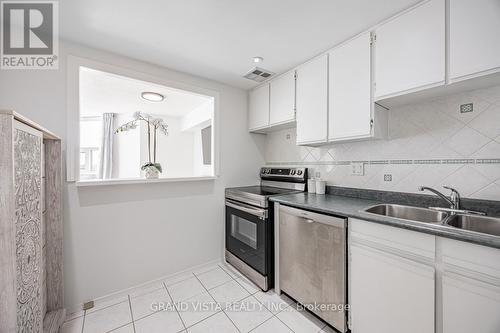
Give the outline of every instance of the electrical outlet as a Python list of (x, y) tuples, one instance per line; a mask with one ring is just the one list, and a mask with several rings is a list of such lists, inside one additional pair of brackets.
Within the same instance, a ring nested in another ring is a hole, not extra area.
[(384, 174), (384, 181), (387, 182), (392, 182), (392, 174)]
[(88, 310), (94, 307), (94, 301), (92, 300), (90, 301), (88, 301), (83, 304), (83, 310)]
[(288, 132), (286, 135), (286, 139), (289, 140), (291, 139), (291, 136)]
[(468, 103), (466, 104), (461, 104), (460, 107), (460, 113), (466, 113), (473, 112), (473, 103)]
[(316, 173), (315, 171), (315, 177), (316, 179), (320, 179), (321, 178), (321, 174), (318, 170)]
[(364, 163), (360, 162), (354, 162), (352, 163), (351, 164), (351, 175), (358, 176), (364, 176)]

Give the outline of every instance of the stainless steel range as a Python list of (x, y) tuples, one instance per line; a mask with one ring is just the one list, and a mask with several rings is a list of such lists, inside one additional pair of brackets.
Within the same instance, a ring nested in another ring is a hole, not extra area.
[(306, 191), (307, 168), (279, 168), (263, 167), (260, 173), (261, 185), (232, 188), (227, 188), (225, 192), (226, 220), (226, 249), (225, 253), (226, 261), (236, 268), (243, 274), (265, 291), (272, 287), (274, 283), (274, 239), (273, 206), (269, 204), (269, 197), (279, 195)]

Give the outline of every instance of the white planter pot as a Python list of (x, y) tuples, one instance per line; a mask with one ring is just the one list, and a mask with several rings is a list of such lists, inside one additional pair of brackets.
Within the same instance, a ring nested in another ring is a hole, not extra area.
[(158, 179), (159, 177), (159, 172), (157, 168), (152, 166), (149, 166), (144, 169), (145, 178), (148, 179)]

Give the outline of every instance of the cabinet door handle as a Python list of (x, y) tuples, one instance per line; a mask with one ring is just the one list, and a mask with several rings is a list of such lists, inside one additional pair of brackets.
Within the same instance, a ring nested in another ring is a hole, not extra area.
[(312, 219), (305, 219), (305, 222), (309, 223), (313, 223), (316, 222)]

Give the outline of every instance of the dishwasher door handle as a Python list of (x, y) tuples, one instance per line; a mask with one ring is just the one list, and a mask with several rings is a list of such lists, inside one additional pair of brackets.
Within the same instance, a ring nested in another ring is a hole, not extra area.
[(312, 219), (309, 219), (307, 218), (306, 217), (305, 222), (309, 223), (313, 223), (316, 222)]

